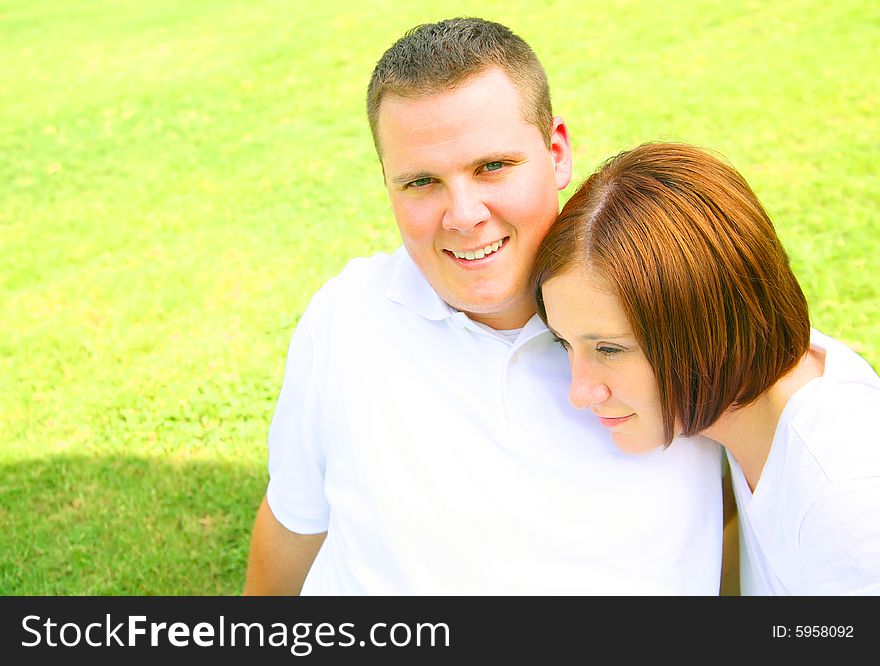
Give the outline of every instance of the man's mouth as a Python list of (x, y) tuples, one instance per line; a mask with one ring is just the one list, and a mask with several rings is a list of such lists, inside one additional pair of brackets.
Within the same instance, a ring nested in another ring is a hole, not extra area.
[(473, 261), (483, 259), (487, 256), (496, 252), (502, 247), (509, 237), (504, 238), (479, 248), (464, 250), (446, 250), (457, 258), (469, 261)]

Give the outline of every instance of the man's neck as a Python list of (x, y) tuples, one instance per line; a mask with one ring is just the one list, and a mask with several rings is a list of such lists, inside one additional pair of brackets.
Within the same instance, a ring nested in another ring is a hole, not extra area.
[(479, 313), (465, 312), (470, 319), (484, 325), (496, 330), (514, 330), (523, 328), (535, 313), (534, 308), (530, 305), (500, 313)]

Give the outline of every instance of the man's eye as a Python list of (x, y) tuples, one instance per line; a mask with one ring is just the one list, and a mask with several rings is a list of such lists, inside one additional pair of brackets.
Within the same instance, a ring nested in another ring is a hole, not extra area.
[(429, 177), (424, 177), (407, 183), (406, 188), (418, 188), (423, 187), (433, 182), (433, 179)]
[(501, 169), (504, 165), (504, 163), (500, 161), (496, 161), (488, 163), (484, 167), (486, 171), (495, 171)]

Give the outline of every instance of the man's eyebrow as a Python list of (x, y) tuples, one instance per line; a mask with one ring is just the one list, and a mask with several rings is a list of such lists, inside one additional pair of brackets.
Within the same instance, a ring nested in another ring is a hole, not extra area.
[(410, 182), (424, 178), (431, 178), (432, 176), (426, 172), (405, 172), (391, 179), (391, 182), (397, 185), (404, 185)]
[(527, 155), (519, 151), (509, 151), (505, 152), (496, 152), (485, 155), (472, 162), (470, 166), (476, 168), (494, 162), (507, 162), (520, 163), (527, 160)]
[[(527, 157), (525, 153), (517, 151), (491, 153), (480, 157), (469, 164), (469, 168), (474, 169), (493, 162), (507, 162), (520, 163), (526, 161)], [(429, 172), (425, 171), (411, 171), (402, 173), (392, 178), (391, 183), (400, 186), (424, 178), (431, 178), (435, 177)]]

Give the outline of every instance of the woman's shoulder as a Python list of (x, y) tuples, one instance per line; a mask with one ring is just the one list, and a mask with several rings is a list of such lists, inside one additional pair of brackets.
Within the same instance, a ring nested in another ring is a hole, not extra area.
[(811, 349), (820, 352), (824, 358), (823, 383), (828, 390), (834, 390), (834, 387), (854, 384), (858, 386), (864, 386), (866, 389), (856, 389), (870, 396), (873, 391), (880, 391), (880, 377), (868, 362), (848, 345), (817, 330), (811, 329)]
[(791, 446), (801, 447), (808, 458), (818, 466), (831, 483), (869, 476), (880, 476), (880, 378), (866, 361), (844, 344), (814, 331), (812, 346), (825, 352), (825, 365), (823, 375), (805, 388), (792, 413), (785, 415), (782, 431), (777, 435), (792, 438)]

